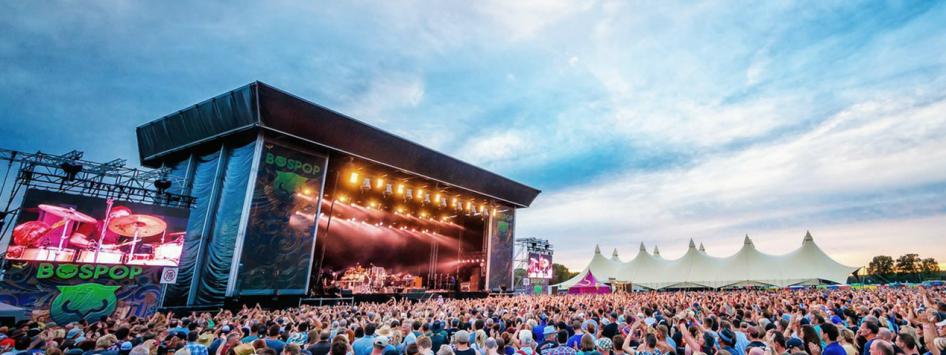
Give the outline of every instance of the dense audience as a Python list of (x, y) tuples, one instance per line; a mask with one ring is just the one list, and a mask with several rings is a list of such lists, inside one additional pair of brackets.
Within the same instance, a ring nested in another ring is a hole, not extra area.
[(942, 289), (910, 288), (882, 288), (871, 290), (808, 290), (626, 293), (607, 295), (519, 296), (464, 300), (433, 299), (420, 302), (409, 301), (269, 310), (257, 306), (236, 312), (194, 313), (185, 315), (159, 313), (147, 318), (105, 318), (98, 321), (58, 324), (40, 319), (0, 328), (1, 355), (24, 355), (42, 353), (53, 355), (301, 355), (680, 355), (780, 355), (789, 354), (834, 355), (940, 354), (946, 347), (946, 309)]

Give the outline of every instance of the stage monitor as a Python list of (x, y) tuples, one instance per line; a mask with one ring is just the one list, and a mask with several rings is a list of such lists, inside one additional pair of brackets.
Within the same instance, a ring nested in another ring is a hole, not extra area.
[(527, 275), (530, 278), (549, 279), (553, 278), (552, 256), (535, 253), (529, 253), (529, 263)]
[(139, 265), (144, 266), (177, 266), (180, 260), (189, 211), (185, 208), (176, 208), (83, 196), (45, 190), (29, 189), (25, 194), (6, 254), (7, 260), (54, 263)]

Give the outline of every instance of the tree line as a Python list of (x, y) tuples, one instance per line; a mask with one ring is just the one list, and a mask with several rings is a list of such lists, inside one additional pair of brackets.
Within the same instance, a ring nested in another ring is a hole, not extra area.
[(914, 280), (919, 281), (939, 274), (941, 270), (937, 261), (933, 258), (920, 258), (918, 254), (914, 253), (908, 253), (895, 258), (885, 255), (874, 256), (868, 265), (867, 274), (874, 276), (880, 276), (886, 278), (896, 278), (900, 280)]

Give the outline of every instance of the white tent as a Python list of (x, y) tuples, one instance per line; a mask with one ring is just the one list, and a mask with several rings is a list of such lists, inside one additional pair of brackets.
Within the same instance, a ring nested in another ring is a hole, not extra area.
[(663, 259), (655, 246), (653, 254), (648, 253), (642, 243), (637, 256), (625, 263), (620, 263), (615, 249), (611, 259), (604, 258), (597, 247), (590, 263), (579, 275), (558, 285), (566, 288), (581, 280), (581, 276), (589, 270), (603, 280), (630, 282), (638, 288), (657, 289), (698, 288), (721, 288), (751, 286), (780, 287), (802, 284), (834, 283), (843, 284), (858, 268), (843, 265), (833, 260), (816, 245), (810, 233), (807, 233), (800, 248), (783, 255), (773, 255), (758, 251), (749, 236), (745, 237), (742, 248), (735, 254), (725, 257), (716, 257), (707, 254), (701, 242), (699, 248), (691, 239), (687, 252), (680, 258), (672, 260)]

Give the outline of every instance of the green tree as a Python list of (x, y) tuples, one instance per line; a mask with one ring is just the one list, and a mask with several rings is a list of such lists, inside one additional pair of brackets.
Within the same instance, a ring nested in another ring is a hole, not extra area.
[(884, 255), (874, 256), (868, 265), (868, 273), (871, 275), (879, 275), (883, 276), (890, 275), (894, 273), (894, 267), (895, 263), (892, 257)]
[(939, 264), (937, 262), (934, 258), (924, 258), (920, 263), (920, 271), (927, 276), (931, 276), (934, 274), (939, 272), (940, 270)]
[(913, 253), (909, 253), (899, 257), (896, 261), (896, 271), (901, 275), (909, 275), (917, 273), (919, 270), (921, 260), (917, 254)]
[(553, 276), (551, 280), (550, 279), (550, 284), (557, 284), (567, 280), (577, 275), (577, 272), (572, 272), (565, 266), (554, 262), (552, 266), (553, 270)]

